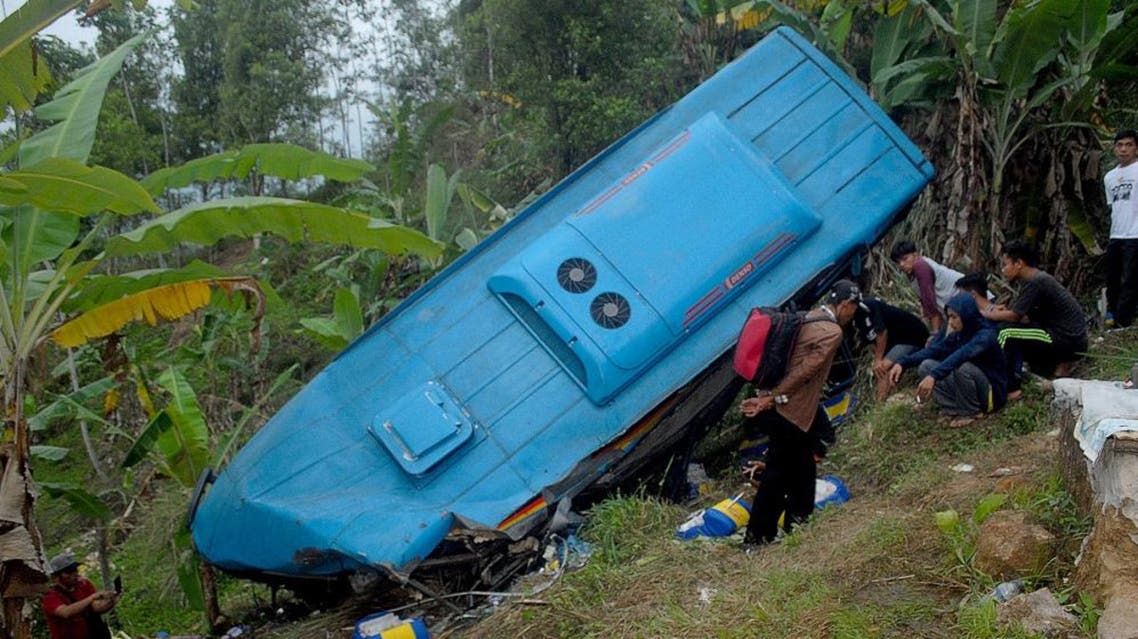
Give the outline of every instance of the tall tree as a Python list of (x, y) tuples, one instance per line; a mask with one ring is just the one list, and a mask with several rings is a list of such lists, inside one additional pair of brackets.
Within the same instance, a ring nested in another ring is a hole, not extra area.
[(466, 59), (465, 74), (468, 87), (516, 101), (523, 111), (542, 120), (548, 133), (543, 146), (561, 175), (579, 165), (612, 141), (679, 97), (687, 86), (680, 44), (681, 34), (681, 1), (652, 2), (644, 0), (629, 2), (578, 0), (488, 0), (460, 4), (458, 11), (463, 24), (460, 32)]
[(322, 84), (321, 49), (330, 37), (333, 26), (326, 2), (302, 0), (219, 0), (219, 16), (223, 29), (222, 80), (219, 87), (220, 108), (219, 119), (226, 144), (237, 144), (274, 141), (313, 142), (324, 104), (318, 93)]
[[(139, 46), (134, 55), (128, 59), (110, 87), (104, 100), (105, 110), (100, 118), (96, 141), (91, 154), (91, 162), (139, 177), (166, 166), (171, 162), (167, 119), (169, 115), (162, 89), (163, 76), (171, 73), (172, 60), (165, 55), (167, 43), (158, 37), (152, 37)], [(121, 11), (99, 13), (87, 21), (99, 30), (95, 45), (98, 55), (105, 55), (136, 35), (156, 29), (156, 14), (153, 8), (135, 10), (128, 7)]]
[(176, 157), (181, 160), (198, 158), (221, 150), (221, 136), (215, 125), (220, 112), (220, 88), (223, 78), (222, 62), (223, 40), (219, 34), (221, 26), (218, 18), (219, 4), (216, 0), (204, 0), (192, 11), (185, 11), (171, 6), (169, 16), (174, 35), (174, 53), (182, 67), (182, 74), (171, 83), (171, 98), (175, 107), (173, 144)]
[(257, 142), (290, 141), (313, 147), (325, 102), (319, 93), (323, 82), (322, 51), (335, 27), (327, 1), (281, 0), (202, 0), (194, 11), (182, 12), (174, 9), (175, 47), (185, 76), (174, 84), (173, 98), (178, 108), (183, 151), (189, 159), (230, 146)]

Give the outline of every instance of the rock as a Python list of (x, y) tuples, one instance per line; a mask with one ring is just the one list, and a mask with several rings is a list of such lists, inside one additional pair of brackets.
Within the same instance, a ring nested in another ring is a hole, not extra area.
[(1112, 596), (1107, 602), (1101, 615), (1097, 629), (1097, 639), (1138, 639), (1138, 584), (1127, 587), (1117, 587), (1113, 589)]
[(975, 561), (978, 568), (999, 580), (1008, 580), (1025, 575), (1040, 572), (1053, 554), (1054, 536), (1045, 529), (1031, 520), (1028, 513), (1020, 511), (1000, 511), (991, 515), (982, 525), (977, 543)]
[(999, 607), (997, 615), (998, 625), (1005, 627), (1017, 624), (1022, 626), (1024, 630), (1050, 639), (1065, 638), (1077, 628), (1077, 619), (1070, 613), (1063, 609), (1048, 589), (1044, 588), (1030, 593), (1018, 595)]

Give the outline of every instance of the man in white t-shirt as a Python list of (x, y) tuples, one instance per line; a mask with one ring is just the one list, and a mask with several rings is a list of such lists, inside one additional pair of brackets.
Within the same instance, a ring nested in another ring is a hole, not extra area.
[(948, 301), (959, 292), (954, 283), (963, 277), (963, 273), (942, 265), (921, 254), (913, 241), (901, 240), (894, 244), (890, 254), (892, 259), (911, 281), (914, 292), (917, 294), (923, 316), (934, 335), (941, 327), (945, 318), (945, 307)]
[(1107, 254), (1107, 320), (1109, 325), (1113, 318), (1113, 326), (1126, 327), (1133, 322), (1138, 304), (1138, 195), (1135, 191), (1138, 186), (1138, 132), (1127, 128), (1116, 133), (1113, 149), (1119, 165), (1107, 173), (1104, 179), (1106, 198), (1111, 208), (1111, 228)]

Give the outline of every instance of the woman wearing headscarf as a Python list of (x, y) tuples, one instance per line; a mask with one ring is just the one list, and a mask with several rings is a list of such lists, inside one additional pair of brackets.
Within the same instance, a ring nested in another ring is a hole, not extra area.
[(916, 392), (918, 402), (927, 399), (931, 394), (945, 414), (959, 417), (949, 424), (958, 428), (972, 422), (975, 418), (999, 409), (1007, 400), (1006, 360), (998, 341), (998, 327), (983, 318), (972, 296), (963, 292), (951, 298), (946, 305), (947, 321), (927, 347), (900, 359), (890, 370), (890, 379), (898, 380), (904, 369), (917, 366), (921, 379)]

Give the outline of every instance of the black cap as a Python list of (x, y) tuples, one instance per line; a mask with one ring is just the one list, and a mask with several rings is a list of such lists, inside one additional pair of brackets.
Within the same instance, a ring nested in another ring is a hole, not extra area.
[(826, 299), (829, 304), (836, 305), (845, 301), (854, 301), (860, 304), (862, 300), (862, 294), (857, 284), (847, 279), (842, 279), (834, 283), (829, 292)]

